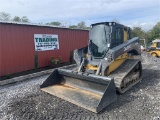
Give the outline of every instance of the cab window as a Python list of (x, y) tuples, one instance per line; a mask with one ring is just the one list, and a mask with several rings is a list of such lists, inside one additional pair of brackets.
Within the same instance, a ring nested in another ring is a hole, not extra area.
[(118, 46), (118, 45), (123, 43), (123, 29), (121, 28), (116, 28), (114, 32), (113, 31), (112, 35), (111, 48), (113, 48), (117, 46)]
[(160, 42), (157, 42), (157, 46), (155, 47), (160, 48)]

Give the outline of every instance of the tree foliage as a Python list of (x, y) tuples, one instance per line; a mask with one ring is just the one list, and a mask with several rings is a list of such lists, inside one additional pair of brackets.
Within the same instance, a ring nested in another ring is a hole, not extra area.
[(145, 38), (145, 33), (142, 29), (141, 27), (133, 27), (132, 31), (132, 35), (133, 37), (137, 37), (137, 36), (141, 38)]
[(143, 38), (146, 39), (147, 44), (148, 43), (154, 40), (159, 38), (160, 40), (160, 22), (158, 22), (151, 30), (147, 31), (148, 32), (143, 31), (141, 27), (133, 27), (132, 32), (133, 37), (140, 37), (142, 40)]
[(69, 28), (80, 29), (90, 29), (90, 27), (87, 27), (85, 22), (83, 21), (80, 22), (76, 25), (70, 25)]
[(51, 25), (55, 26), (59, 26), (63, 25), (59, 22), (58, 21), (54, 22), (46, 23), (46, 25)]
[(69, 28), (76, 29), (74, 28), (78, 28), (77, 25), (70, 25)]
[(14, 22), (21, 22), (21, 18), (17, 16), (16, 15), (13, 19)]
[(21, 18), (21, 22), (30, 22), (28, 18), (26, 17), (28, 16), (24, 16)]
[(26, 17), (28, 16), (23, 16), (21, 19), (19, 16), (15, 16), (12, 21), (17, 22), (30, 22), (30, 20)]
[(10, 15), (9, 13), (1, 12), (0, 13), (0, 20), (3, 21), (10, 21), (11, 16)]
[(152, 35), (153, 39), (160, 38), (160, 22), (159, 22), (153, 27), (152, 31)]
[(85, 29), (86, 27), (86, 25), (84, 21), (82, 21), (78, 23), (77, 27), (81, 29)]
[(0, 13), (0, 20), (3, 21), (8, 21), (21, 22), (30, 22), (30, 20), (26, 17), (28, 16), (24, 16), (20, 18), (19, 16), (14, 16), (12, 20), (11, 17), (11, 15), (9, 13), (1, 12)]

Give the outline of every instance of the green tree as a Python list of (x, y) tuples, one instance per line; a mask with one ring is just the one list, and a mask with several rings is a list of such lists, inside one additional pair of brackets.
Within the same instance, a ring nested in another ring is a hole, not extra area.
[(81, 29), (86, 29), (86, 26), (84, 21), (82, 21), (78, 23), (77, 27)]
[(69, 28), (75, 29), (73, 28), (78, 28), (78, 26), (76, 25), (70, 25)]
[(24, 16), (21, 18), (21, 22), (30, 22), (28, 18), (26, 17), (28, 16)]
[(150, 30), (146, 32), (146, 42), (149, 43), (153, 40), (153, 32), (154, 31)]
[(152, 29), (146, 32), (146, 37), (147, 43), (148, 43), (158, 38), (160, 38), (160, 22), (158, 22)]
[(77, 25), (70, 25), (69, 28), (78, 29), (82, 29), (89, 30), (90, 28), (91, 27), (87, 27), (84, 21), (79, 22)]
[(13, 18), (14, 23), (15, 22), (21, 22), (21, 21), (20, 17), (16, 16)]
[(159, 22), (153, 27), (152, 31), (153, 39), (155, 39), (160, 38), (160, 22)]
[(133, 27), (132, 32), (133, 37), (137, 37), (144, 38), (146, 37), (145, 32), (143, 31), (141, 27)]
[(9, 13), (1, 12), (0, 13), (0, 20), (3, 21), (10, 21), (10, 17), (11, 17)]
[(46, 25), (50, 25), (57, 26), (61, 26), (61, 23), (57, 21), (58, 22), (54, 22), (46, 23)]

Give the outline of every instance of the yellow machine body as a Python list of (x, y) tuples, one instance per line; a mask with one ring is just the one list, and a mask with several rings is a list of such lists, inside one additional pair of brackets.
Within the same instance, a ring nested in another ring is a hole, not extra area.
[(149, 48), (148, 53), (152, 55), (154, 57), (160, 57), (160, 40), (156, 39), (157, 40), (153, 40), (152, 43)]

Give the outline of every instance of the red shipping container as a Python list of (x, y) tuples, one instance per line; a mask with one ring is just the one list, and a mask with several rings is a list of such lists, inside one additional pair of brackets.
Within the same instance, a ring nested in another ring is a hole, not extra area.
[(59, 48), (60, 49), (56, 50), (38, 51), (38, 68), (45, 67), (50, 65), (50, 60), (51, 56), (58, 58), (60, 55), (62, 59), (62, 62), (69, 62), (70, 52), (71, 51), (75, 49), (83, 47), (87, 45), (89, 37), (89, 31), (87, 30), (72, 29), (55, 27), (47, 26), (24, 24), (8, 23), (0, 22), (0, 76), (4, 76), (6, 75), (29, 70), (34, 69), (35, 48), (34, 45), (34, 34), (57, 34), (58, 36), (59, 44)]

